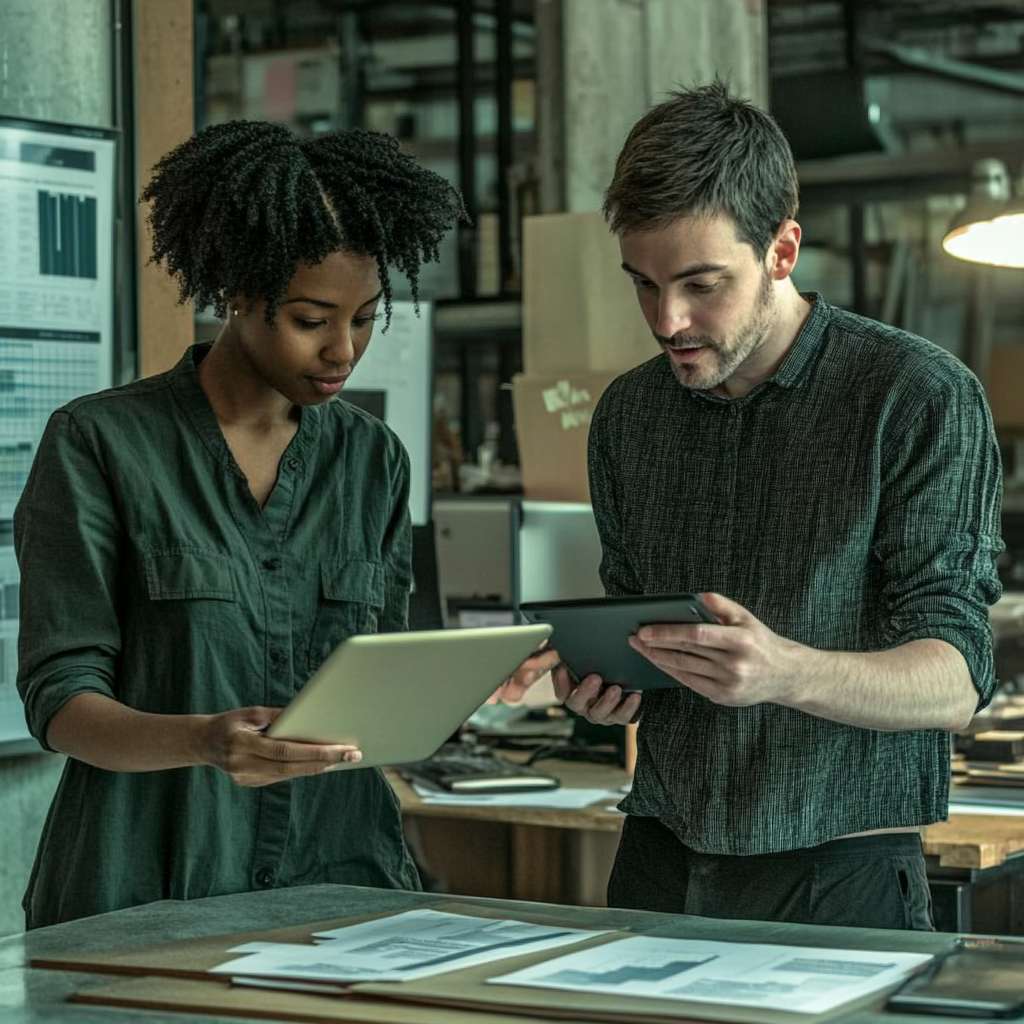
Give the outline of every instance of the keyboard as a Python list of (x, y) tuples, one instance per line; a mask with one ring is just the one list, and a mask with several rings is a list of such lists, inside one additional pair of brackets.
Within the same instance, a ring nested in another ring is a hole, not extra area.
[(408, 781), (452, 793), (475, 794), (510, 793), (558, 789), (560, 783), (558, 778), (506, 761), (485, 748), (464, 746), (460, 744), (446, 744), (433, 758), (401, 767), (401, 774)]

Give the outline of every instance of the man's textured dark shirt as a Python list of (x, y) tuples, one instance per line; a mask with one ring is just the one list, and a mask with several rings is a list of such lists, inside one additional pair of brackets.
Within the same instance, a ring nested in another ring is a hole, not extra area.
[[(995, 562), (1000, 549), (1001, 464), (984, 392), (976, 378), (954, 356), (918, 337), (830, 306), (812, 295), (812, 312), (777, 372), (745, 396), (732, 400), (682, 387), (663, 354), (614, 380), (597, 406), (590, 434), (590, 487), (603, 549), (601, 575), (608, 594), (715, 591), (741, 603), (776, 633), (814, 648), (858, 652), (886, 650), (922, 637), (944, 640), (962, 652), (983, 705), (995, 687), (987, 607), (1001, 595)], [(739, 708), (720, 706), (682, 687), (644, 693), (635, 784), (621, 808), (631, 814), (658, 817), (688, 846), (706, 853), (751, 855), (810, 847), (856, 831), (931, 824), (947, 814), (950, 738), (941, 730), (885, 732), (853, 727), (768, 703)]]

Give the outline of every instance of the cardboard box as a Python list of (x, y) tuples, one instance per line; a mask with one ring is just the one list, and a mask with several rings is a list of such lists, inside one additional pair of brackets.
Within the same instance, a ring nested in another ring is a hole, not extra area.
[(1024, 344), (999, 344), (992, 348), (986, 388), (995, 426), (1002, 431), (1017, 433), (1024, 432)]
[(658, 348), (642, 315), (633, 285), (622, 269), (618, 243), (598, 212), (541, 215), (525, 218), (523, 228), (523, 369), (529, 375), (544, 375), (569, 370), (624, 372), (657, 354)]
[(517, 375), (513, 380), (513, 398), (517, 436), (525, 496), (532, 499), (579, 502), (590, 501), (587, 473), (587, 444), (591, 419), (600, 396), (618, 373), (577, 370), (554, 375)]

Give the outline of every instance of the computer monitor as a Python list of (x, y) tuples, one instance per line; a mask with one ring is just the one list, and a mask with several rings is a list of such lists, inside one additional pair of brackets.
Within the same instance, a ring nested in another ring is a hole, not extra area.
[(387, 392), (381, 389), (368, 389), (346, 388), (344, 392), (345, 400), (369, 413), (379, 419), (386, 421), (387, 409)]
[(529, 601), (603, 597), (604, 589), (599, 576), (601, 547), (591, 504), (524, 500), (519, 504), (518, 515), (513, 515), (513, 569), (514, 605)]
[(452, 497), (439, 497), (433, 504), (432, 512), (435, 528), (442, 606), (448, 625), (457, 625), (456, 609), (468, 602), (482, 602), (506, 608), (512, 605), (511, 563), (511, 523), (516, 499), (504, 496), (457, 495)]

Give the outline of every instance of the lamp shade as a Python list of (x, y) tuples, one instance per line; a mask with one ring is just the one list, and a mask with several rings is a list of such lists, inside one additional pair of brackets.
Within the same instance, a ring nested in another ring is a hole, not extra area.
[(1024, 268), (1024, 199), (1009, 200), (1009, 182), (1005, 167), (1000, 161), (984, 160), (975, 165), (972, 195), (966, 207), (954, 219), (942, 241), (943, 249), (952, 256), (966, 261), (1001, 267)]

